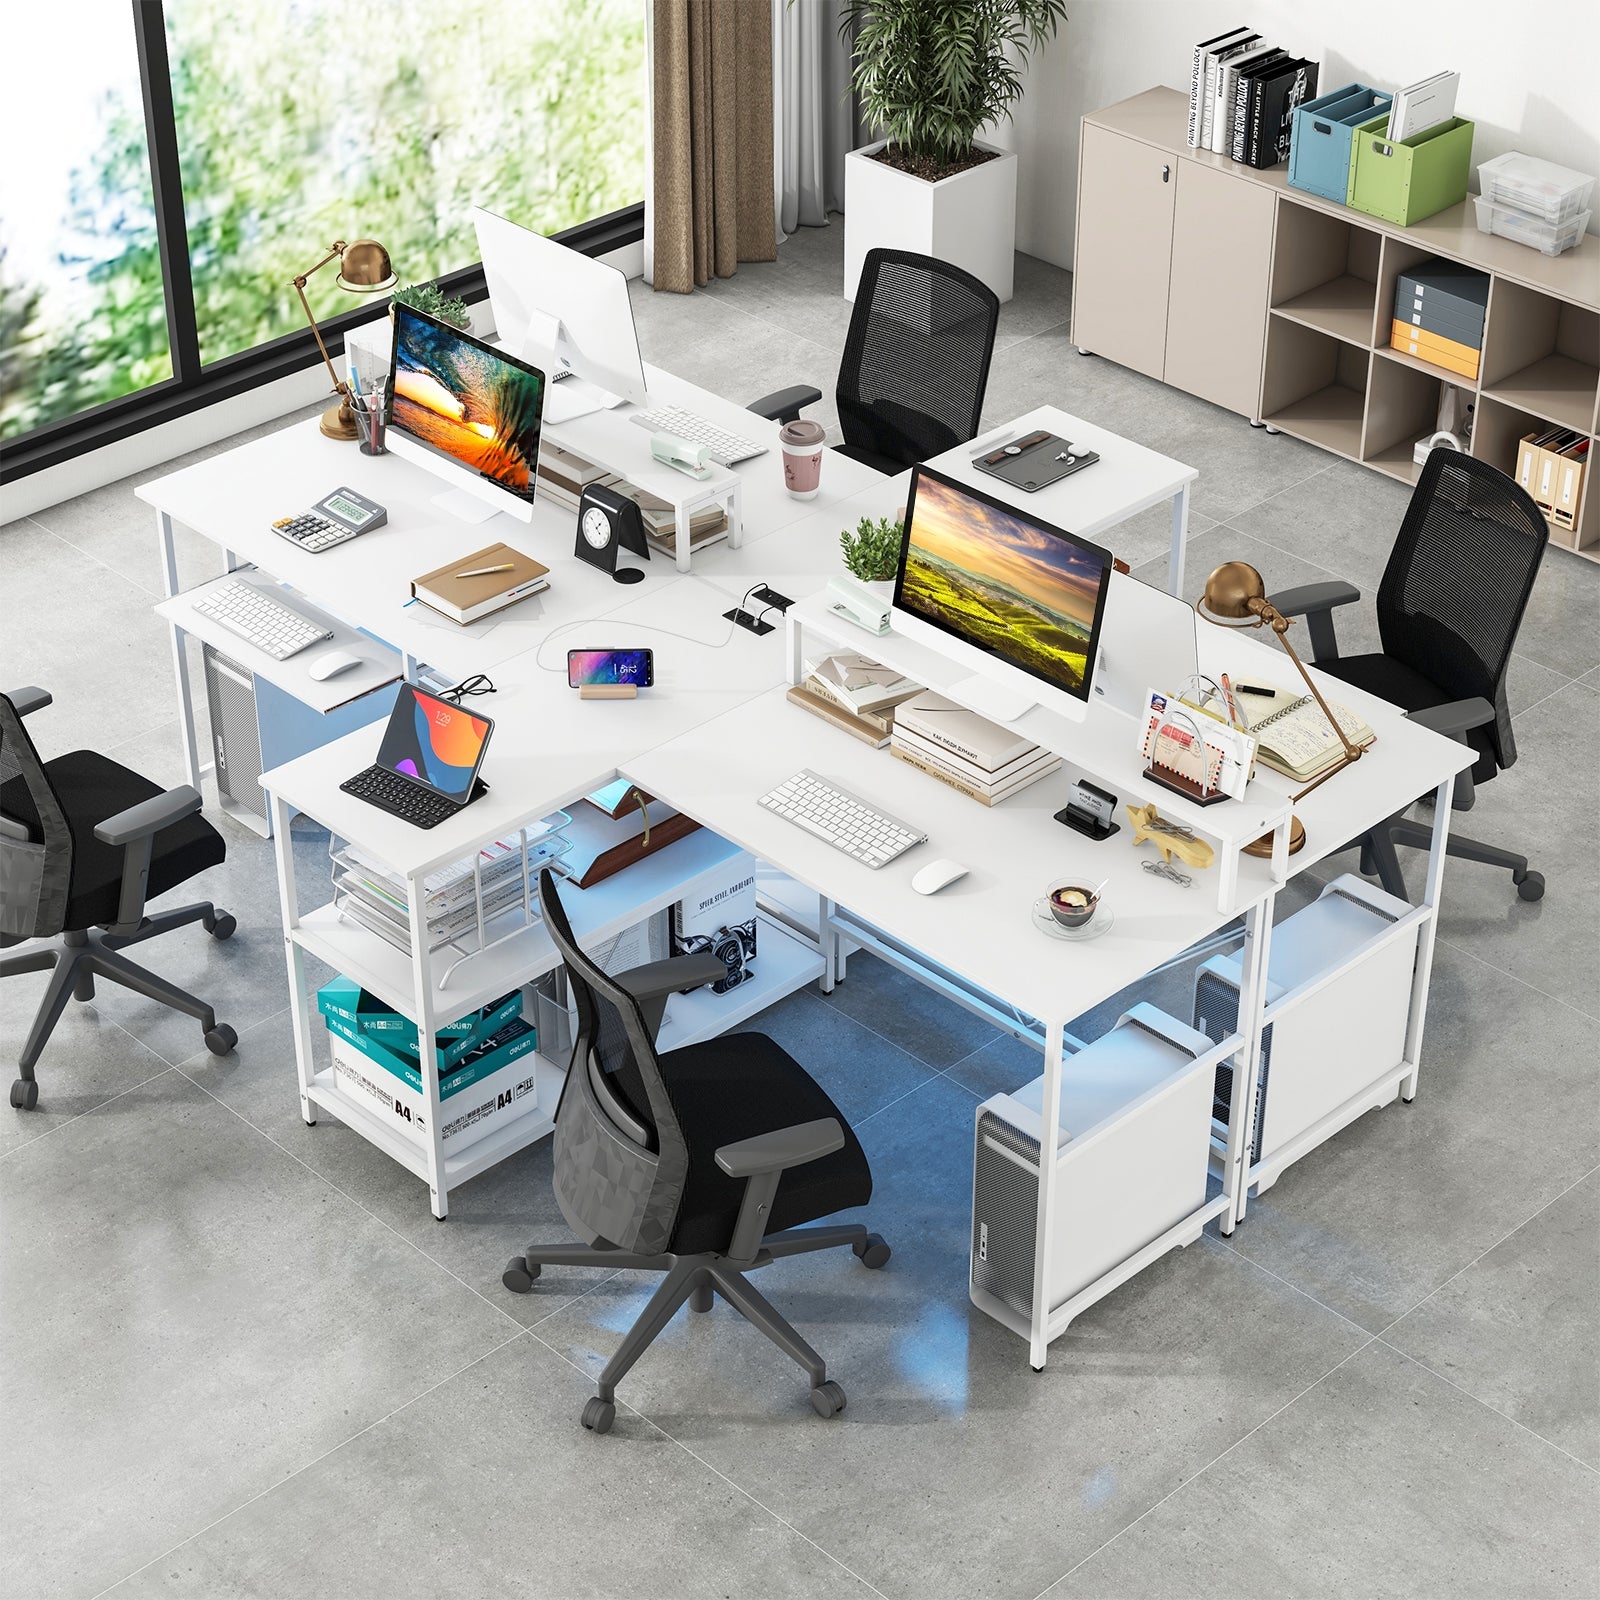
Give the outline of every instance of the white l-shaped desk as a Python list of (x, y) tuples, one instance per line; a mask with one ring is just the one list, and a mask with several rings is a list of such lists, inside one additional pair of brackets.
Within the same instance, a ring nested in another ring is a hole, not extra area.
[[(1046, 1156), (1040, 1167), (1039, 1287), (1051, 1228), (1056, 1118), (1069, 1021), (1242, 915), (1245, 953), (1238, 1031), (1217, 1050), (1255, 1082), (1273, 905), (1281, 882), (1426, 792), (1443, 798), (1471, 752), (1407, 721), (1392, 708), (1341, 685), (1380, 735), (1371, 755), (1299, 804), (1311, 844), (1287, 859), (1288, 786), (1266, 774), (1241, 804), (1207, 814), (1172, 796), (1163, 807), (1221, 844), (1222, 862), (1187, 892), (1143, 872), (1123, 841), (1096, 846), (1051, 820), (1077, 770), (1139, 793), (1131, 724), (1096, 706), (1086, 731), (1035, 711), (1022, 730), (1065, 756), (1067, 769), (989, 811), (817, 721), (784, 701), (795, 649), (780, 631), (758, 639), (722, 621), (722, 612), (759, 580), (795, 597), (794, 622), (828, 636), (826, 609), (805, 601), (837, 570), (839, 529), (902, 504), (906, 484), (830, 455), (818, 500), (798, 503), (783, 493), (777, 451), (741, 466), (742, 537), (701, 551), (686, 575), (652, 562), (645, 584), (624, 590), (571, 556), (571, 515), (539, 505), (531, 528), (502, 519), (472, 528), (448, 522), (429, 503), (438, 485), (411, 463), (363, 457), (305, 423), (140, 488), (157, 512), (191, 782), (202, 777), (183, 650), (188, 633), (206, 634), (179, 591), (173, 524), (188, 525), (224, 549), (229, 569), (250, 562), (286, 581), (317, 606), (392, 646), (407, 677), (424, 662), (452, 679), (490, 670), (497, 692), (480, 703), (497, 724), (484, 772), (490, 793), (435, 830), (422, 833), (342, 793), (338, 784), (373, 760), (379, 731), (363, 726), (268, 772), (303, 1116), (332, 1111), (427, 1181), (435, 1216), (447, 1214), (449, 1189), (548, 1131), (563, 1063), (542, 1061), (540, 1106), (452, 1160), (441, 1148), (437, 1073), (424, 1071), (429, 1139), (418, 1149), (351, 1105), (316, 1063), (304, 957), (325, 959), (417, 1022), (420, 1059), (431, 1062), (437, 1025), (558, 964), (553, 945), (537, 923), (441, 976), (423, 939), (421, 880), (623, 774), (706, 827), (592, 891), (565, 890), (581, 939), (600, 940), (675, 899), (675, 888), (717, 851), (741, 846), (817, 894), (814, 942), (785, 968), (790, 985), (844, 978), (846, 941), (867, 945), (1038, 1045), (1044, 1053)], [(1173, 587), (1180, 589), (1189, 486), (1196, 472), (1047, 407), (1020, 419), (1099, 449), (1102, 462), (1027, 501), (1040, 516), (1116, 548), (1116, 522), (1164, 499), (1173, 501)], [(757, 797), (800, 766), (812, 766), (927, 827), (930, 846), (874, 874), (758, 807)], [(410, 959), (324, 904), (302, 911), (288, 824), (298, 810), (399, 874), (411, 887), (413, 951)], [(551, 589), (490, 626), (459, 629), (407, 604), (409, 577), (498, 537), (527, 550), (551, 568)], [(1228, 1232), (1244, 1214), (1253, 1094), (1235, 1095), (1219, 1194), (1062, 1306), (1038, 1294), (1027, 1336), (1034, 1365), (1074, 1314), (1215, 1216)], [(390, 507), (390, 526), (312, 558), (267, 531), (271, 517), (311, 503), (340, 481)], [(1034, 930), (1028, 909), (1050, 874), (1072, 873), (1094, 881), (1113, 871), (1116, 926), (1096, 942), (1062, 946)], [(563, 682), (566, 646), (655, 646), (658, 687), (633, 702), (581, 702)], [(1403, 1061), (1385, 1064), (1373, 1092), (1415, 1092), (1449, 806), (1440, 804), (1422, 906), (1411, 1024)], [(1281, 658), (1259, 642), (1207, 628), (1203, 650), (1234, 669), (1283, 677)], [(775, 426), (678, 383), (667, 396), (746, 434), (775, 435)], [(932, 900), (910, 890), (912, 871), (935, 852), (970, 863), (969, 877)], [(911, 648), (834, 625), (836, 643), (889, 657)], [(1281, 840), (1272, 860), (1240, 857), (1236, 846), (1264, 827)], [(617, 449), (648, 448), (646, 434), (616, 416)], [(938, 660), (906, 657), (927, 682), (947, 687)], [(935, 463), (971, 479), (969, 445)], [(687, 1025), (687, 1037), (720, 1030), (702, 1014)], [(247, 651), (223, 635), (216, 641), (251, 664)]]

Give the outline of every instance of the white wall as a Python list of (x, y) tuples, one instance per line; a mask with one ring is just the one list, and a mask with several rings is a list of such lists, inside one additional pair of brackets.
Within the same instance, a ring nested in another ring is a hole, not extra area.
[[(1474, 165), (1512, 148), (1600, 175), (1600, 5), (1593, 0), (1561, 0), (1537, 6), (1516, 0), (1116, 0), (1070, 0), (1068, 19), (1054, 41), (1033, 60), (1014, 126), (998, 129), (995, 141), (1019, 152), (1018, 248), (1063, 266), (1071, 266), (1080, 116), (1159, 84), (1188, 92), (1193, 44), (1242, 24), (1295, 53), (1321, 62), (1319, 89), (1356, 81), (1390, 89), (1445, 68), (1462, 74), (1456, 112), (1475, 122)], [(1600, 232), (1600, 207), (1590, 229)]]
[[(26, 516), (131, 475), (155, 476), (161, 466), (194, 450), (287, 415), (327, 395), (332, 405), (326, 369), (319, 364), (73, 459), (0, 487), (0, 524)], [(636, 243), (599, 257), (635, 279), (642, 273), (642, 246)], [(473, 332), (484, 338), (493, 334), (494, 324), (489, 301), (473, 306)], [(342, 371), (339, 357), (335, 357), (335, 368)]]

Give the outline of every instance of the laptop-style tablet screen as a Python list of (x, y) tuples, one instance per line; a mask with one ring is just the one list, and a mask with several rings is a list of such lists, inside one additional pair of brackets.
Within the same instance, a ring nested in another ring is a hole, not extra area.
[(493, 724), (489, 719), (475, 715), (410, 684), (402, 684), (379, 751), (377, 764), (385, 769), (421, 783), (462, 804), (466, 803)]

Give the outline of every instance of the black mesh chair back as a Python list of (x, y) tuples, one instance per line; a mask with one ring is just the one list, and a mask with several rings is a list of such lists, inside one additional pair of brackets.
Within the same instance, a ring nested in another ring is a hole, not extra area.
[(36, 749), (11, 698), (0, 693), (0, 933), (7, 941), (54, 936), (64, 930), (73, 862), (73, 838), (68, 820), (43, 768)]
[(1439, 686), (1452, 700), (1480, 697), (1496, 707), (1496, 723), (1468, 734), (1485, 771), (1473, 770), (1477, 779), (1514, 763), (1515, 749), (1504, 683), (1512, 650), (1548, 541), (1548, 526), (1530, 496), (1510, 478), (1487, 463), (1456, 452), (1436, 448), (1425, 461), (1378, 590), (1377, 611), (1383, 652)]
[(920, 254), (873, 248), (864, 259), (835, 394), (845, 446), (892, 464), (895, 470), (914, 465), (974, 437), (978, 431), (998, 321), (999, 299), (983, 282), (957, 266)]
[(686, 1143), (660, 1074), (652, 1038), (637, 1001), (591, 960), (577, 945), (549, 869), (539, 876), (539, 897), (544, 923), (564, 962), (578, 1012), (577, 1036), (554, 1132), (554, 1193), (569, 1224), (588, 1241), (646, 1253), (666, 1250), (684, 1188), (688, 1160)]

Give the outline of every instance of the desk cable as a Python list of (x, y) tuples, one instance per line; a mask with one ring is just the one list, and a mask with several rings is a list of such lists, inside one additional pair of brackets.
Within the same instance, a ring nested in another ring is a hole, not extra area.
[[(556, 672), (563, 670), (564, 665), (546, 663), (543, 658), (546, 648), (559, 638), (575, 629), (614, 624), (617, 620), (613, 614), (601, 617), (580, 619), (562, 624), (547, 634), (534, 653), (536, 666), (545, 671)], [(738, 623), (730, 618), (727, 628), (720, 639), (707, 640), (649, 623), (629, 624), (641, 632), (658, 634), (711, 649), (723, 648), (731, 641), (738, 627)], [(736, 610), (742, 611), (753, 594), (765, 587), (765, 581), (761, 580), (751, 586), (740, 600)], [(768, 603), (763, 609), (763, 615), (774, 608)]]

